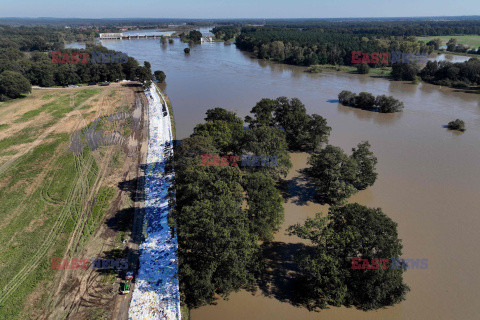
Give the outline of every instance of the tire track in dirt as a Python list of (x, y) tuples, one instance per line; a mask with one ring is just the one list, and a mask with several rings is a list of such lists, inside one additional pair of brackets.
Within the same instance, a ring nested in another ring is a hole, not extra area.
[[(75, 182), (71, 189), (64, 206), (62, 209), (45, 241), (42, 244), (33, 257), (8, 283), (0, 293), (0, 305), (2, 305), (9, 296), (19, 287), (32, 271), (36, 268), (47, 253), (64, 227), (67, 220), (67, 215), (74, 219), (74, 214), (71, 212), (76, 210), (74, 203), (77, 198), (83, 193), (88, 186), (88, 174), (94, 161), (93, 156), (90, 156), (85, 164), (80, 156), (75, 156), (77, 171)], [(23, 152), (0, 167), (0, 174), (7, 169), (9, 165), (13, 163), (15, 159), (30, 151), (44, 140), (46, 136), (54, 130), (74, 113), (79, 112), (78, 109), (82, 107), (88, 100), (78, 105), (74, 110), (69, 113), (61, 120), (52, 127), (48, 129), (41, 135)], [(80, 127), (80, 122), (86, 122), (82, 114), (80, 112), (81, 118), (77, 123), (76, 128)], [(101, 96), (103, 99), (107, 91), (103, 91)]]

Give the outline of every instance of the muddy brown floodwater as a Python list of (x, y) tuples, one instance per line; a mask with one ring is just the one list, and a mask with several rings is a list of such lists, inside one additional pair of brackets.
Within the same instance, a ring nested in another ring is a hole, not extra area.
[[(368, 139), (378, 159), (378, 179), (374, 186), (353, 196), (350, 201), (373, 207), (379, 207), (398, 224), (399, 237), (403, 240), (403, 258), (428, 259), (428, 269), (407, 270), (404, 281), (411, 287), (405, 301), (395, 306), (375, 311), (365, 312), (350, 308), (333, 308), (316, 313), (293, 305), (280, 294), (267, 294), (259, 290), (255, 296), (242, 291), (231, 295), (228, 301), (218, 301), (217, 305), (203, 307), (192, 311), (192, 320), (283, 319), (478, 319), (478, 300), (476, 296), (480, 286), (480, 244), (480, 94), (458, 92), (452, 89), (426, 84), (415, 85), (403, 82), (395, 82), (370, 76), (331, 72), (311, 75), (304, 73), (302, 68), (282, 65), (253, 59), (233, 46), (220, 43), (207, 43), (193, 47), (189, 56), (183, 53), (184, 45), (177, 39), (173, 45), (161, 45), (158, 40), (103, 41), (108, 48), (125, 52), (141, 61), (148, 60), (152, 65), (152, 70), (164, 70), (167, 76), (166, 90), (173, 103), (178, 138), (188, 137), (196, 123), (202, 122), (207, 108), (220, 107), (236, 111), (243, 118), (262, 97), (299, 97), (305, 104), (309, 113), (317, 113), (325, 117), (332, 128), (330, 142), (348, 151), (362, 141)], [(291, 155), (294, 166), (288, 177), (292, 194), (285, 204), (285, 221), (283, 228), (311, 217), (317, 212), (326, 212), (327, 208), (305, 201), (299, 169), (305, 167), (307, 156), (301, 153)], [(339, 92), (344, 89), (359, 93), (363, 91), (391, 95), (405, 103), (405, 111), (399, 114), (382, 114), (353, 109), (339, 105), (336, 100)], [(282, 229), (275, 237), (278, 247), (285, 246), (294, 249), (300, 239), (287, 236)], [(443, 128), (447, 123), (457, 118), (464, 119), (468, 130), (461, 135)]]

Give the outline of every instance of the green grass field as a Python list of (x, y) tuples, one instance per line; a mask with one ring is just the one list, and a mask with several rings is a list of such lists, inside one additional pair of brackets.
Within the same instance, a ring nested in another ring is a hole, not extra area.
[[(56, 273), (51, 267), (51, 257), (63, 257), (68, 241), (82, 214), (91, 203), (85, 201), (94, 188), (95, 181), (99, 173), (99, 156), (95, 157), (87, 146), (80, 154), (75, 155), (68, 149), (70, 142), (70, 133), (51, 133), (33, 149), (22, 155), (9, 166), (0, 166), (0, 228), (0, 274), (0, 319), (29, 319), (29, 309), (33, 306), (28, 302), (29, 297), (39, 284), (49, 283)], [(0, 155), (8, 155), (34, 141), (46, 130), (65, 117), (68, 112), (78, 108), (89, 99), (100, 94), (102, 89), (77, 90), (73, 95), (63, 93), (28, 97), (29, 101), (53, 100), (11, 119), (9, 124), (2, 124), (0, 128), (5, 130), (32, 120), (32, 123), (0, 140)], [(114, 189), (102, 185), (95, 197), (96, 201), (91, 209), (77, 243), (82, 247), (98, 227), (114, 196)], [(41, 296), (36, 298), (35, 304), (47, 305), (49, 290), (45, 289)], [(21, 103), (20, 99), (11, 103)], [(12, 110), (6, 111), (15, 112), (14, 104)]]
[(457, 36), (454, 35), (450, 36), (435, 36), (421, 37), (417, 37), (418, 40), (425, 42), (425, 43), (434, 39), (439, 38), (442, 40), (442, 46), (447, 44), (446, 43), (452, 38), (458, 39), (457, 40), (458, 44), (468, 45), (469, 46), (473, 48), (477, 48), (480, 47), (480, 35), (461, 35)]

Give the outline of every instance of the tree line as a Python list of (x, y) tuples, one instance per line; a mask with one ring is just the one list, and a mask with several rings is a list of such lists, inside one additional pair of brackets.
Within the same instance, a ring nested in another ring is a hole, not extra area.
[[(380, 37), (369, 34), (349, 34), (321, 29), (298, 29), (263, 27), (244, 27), (236, 38), (236, 44), (239, 49), (251, 52), (260, 59), (268, 59), (289, 64), (307, 66), (319, 64), (352, 65), (352, 51), (371, 52), (384, 52), (399, 51), (413, 53), (431, 53), (434, 49), (434, 45), (428, 45), (411, 37)], [(382, 66), (380, 62), (370, 65), (376, 67)]]
[[(30, 92), (31, 85), (42, 86), (40, 87), (63, 86), (82, 83), (101, 82), (109, 82), (121, 80), (138, 80), (148, 86), (153, 79), (152, 70), (151, 72), (150, 65), (147, 61), (144, 66), (140, 66), (134, 58), (129, 57), (126, 63), (52, 63), (52, 57), (50, 53), (34, 51), (26, 53), (14, 48), (0, 48), (0, 99), (17, 98), (26, 93)], [(109, 50), (102, 46), (94, 46), (87, 49), (80, 50), (74, 49), (63, 49), (61, 53), (68, 53), (69, 55), (74, 52), (91, 54), (93, 51), (107, 53), (116, 53), (115, 51)], [(165, 78), (160, 76), (160, 80)]]
[(16, 27), (4, 25), (0, 25), (0, 48), (14, 48), (23, 51), (50, 51), (63, 49), (65, 42), (87, 41), (92, 39), (97, 35), (98, 35), (95, 28), (68, 28), (70, 29), (52, 26), (37, 26), (33, 27), (29, 26), (22, 26)]
[(423, 81), (438, 85), (460, 88), (466, 88), (470, 86), (476, 86), (480, 85), (480, 60), (476, 58), (472, 58), (467, 61), (459, 63), (453, 63), (445, 61), (428, 61), (424, 68), (422, 70), (417, 64), (411, 64), (399, 63), (393, 65), (391, 75), (394, 80), (404, 80), (413, 81), (419, 76)]
[(188, 33), (182, 32), (179, 36), (181, 41), (184, 42), (193, 43), (191, 44), (196, 44), (201, 42), (202, 34), (200, 31), (196, 30), (192, 30)]
[[(360, 18), (342, 19), (270, 19), (266, 21), (266, 26), (271, 27), (296, 28), (299, 29), (323, 29), (329, 32), (337, 32), (349, 34), (367, 34), (383, 36), (399, 36), (403, 37), (414, 36), (437, 36), (469, 34), (476, 35), (480, 34), (479, 17), (443, 17), (439, 19), (432, 17), (430, 18), (383, 18), (382, 20), (376, 19)], [(262, 24), (263, 20), (258, 22), (249, 24)], [(231, 24), (236, 24), (232, 21)]]
[[(128, 57), (128, 61), (124, 63), (117, 62), (113, 63), (52, 63), (51, 51), (59, 51), (70, 55), (74, 52), (81, 53), (87, 53), (92, 57), (92, 52), (117, 53), (102, 46), (87, 43), (87, 49), (65, 49), (63, 44), (67, 41), (84, 41), (95, 37), (95, 31), (91, 29), (76, 28), (68, 29), (57, 27), (47, 27), (43, 26), (33, 27), (24, 26), (20, 27), (0, 26), (0, 100), (19, 97), (31, 91), (31, 85), (44, 87), (63, 86), (82, 83), (101, 82), (109, 82), (121, 80), (137, 80), (148, 86), (154, 78), (151, 71), (150, 63), (146, 62), (142, 67), (133, 57)], [(161, 81), (165, 79), (164, 74), (157, 73), (157, 79)]]
[[(351, 305), (364, 309), (375, 309), (401, 301), (408, 290), (402, 279), (403, 270), (351, 270), (350, 257), (397, 256), (401, 255), (401, 243), (396, 232), (396, 224), (379, 209), (371, 209), (357, 204), (345, 205), (345, 200), (354, 193), (374, 184), (377, 176), (375, 168), (377, 161), (367, 142), (361, 142), (349, 157), (339, 148), (327, 144), (331, 129), (320, 115), (309, 115), (300, 99), (282, 97), (275, 99), (263, 99), (256, 104), (244, 121), (234, 113), (221, 108), (207, 109), (205, 121), (196, 126), (191, 136), (175, 147), (174, 160), (175, 176), (173, 186), (176, 198), (172, 204), (171, 223), (177, 229), (181, 300), (191, 309), (214, 302), (217, 296), (225, 298), (232, 292), (242, 289), (255, 290), (258, 286), (265, 263), (263, 252), (264, 245), (273, 239), (283, 221), (283, 201), (278, 184), (287, 174), (292, 165), (287, 151), (300, 150), (312, 152), (306, 176), (316, 188), (315, 197), (323, 203), (332, 204), (328, 217), (317, 216), (289, 229), (290, 233), (311, 241), (309, 248), (298, 252), (296, 263), (300, 271), (297, 277), (298, 285), (294, 293), (301, 295), (305, 307), (315, 309), (335, 305)], [(252, 154), (262, 156), (277, 156), (278, 166), (201, 166), (201, 154), (225, 155)]]

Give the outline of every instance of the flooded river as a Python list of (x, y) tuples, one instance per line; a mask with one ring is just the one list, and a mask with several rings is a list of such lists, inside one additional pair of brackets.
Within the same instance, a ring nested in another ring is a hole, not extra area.
[[(287, 66), (253, 59), (233, 46), (220, 43), (206, 43), (193, 47), (189, 56), (182, 52), (187, 45), (176, 39), (174, 44), (161, 45), (158, 40), (109, 40), (102, 43), (109, 48), (127, 53), (140, 61), (147, 60), (152, 64), (152, 70), (163, 70), (167, 76), (165, 89), (173, 103), (178, 138), (188, 137), (196, 123), (202, 122), (207, 108), (220, 107), (236, 111), (243, 118), (260, 98), (298, 97), (306, 106), (309, 113), (317, 113), (325, 117), (332, 128), (330, 143), (340, 146), (348, 151), (361, 141), (368, 139), (379, 161), (378, 166), (379, 177), (374, 186), (354, 196), (349, 200), (373, 207), (379, 207), (398, 224), (399, 237), (404, 240), (403, 258), (428, 259), (428, 269), (408, 270), (405, 275), (405, 281), (411, 288), (405, 301), (395, 306), (372, 312), (359, 311), (353, 308), (333, 308), (316, 313), (294, 306), (277, 295), (265, 295), (261, 290), (254, 296), (245, 292), (233, 293), (228, 301), (218, 301), (217, 305), (203, 307), (192, 311), (192, 320), (283, 319), (478, 319), (477, 291), (480, 287), (480, 249), (480, 95), (460, 92), (447, 88), (425, 84), (416, 85), (362, 75), (332, 72), (306, 74), (301, 67)], [(399, 114), (381, 114), (344, 107), (336, 102), (338, 93), (344, 89), (359, 93), (363, 91), (391, 95), (405, 103), (405, 111)], [(296, 185), (298, 170), (306, 165), (306, 154), (292, 154), (293, 168), (289, 175), (289, 187), (295, 191), (285, 204), (285, 228), (321, 211), (326, 213), (326, 208), (302, 200), (302, 188)], [(449, 131), (443, 126), (457, 117), (466, 121), (467, 131), (461, 134)], [(283, 230), (277, 234), (275, 241), (288, 245), (298, 243), (299, 239), (285, 235)]]

